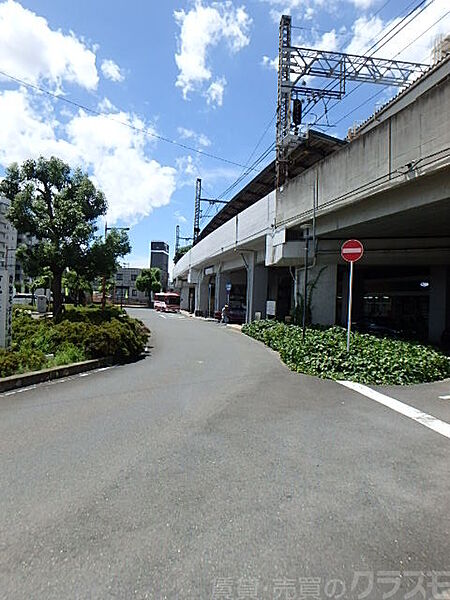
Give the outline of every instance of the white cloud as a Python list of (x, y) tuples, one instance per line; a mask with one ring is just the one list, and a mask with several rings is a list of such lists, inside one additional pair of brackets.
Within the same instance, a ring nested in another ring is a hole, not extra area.
[(101, 64), (101, 70), (105, 78), (109, 79), (115, 82), (120, 82), (124, 80), (124, 76), (120, 68), (113, 60), (109, 59), (104, 59)]
[(6, 166), (15, 161), (20, 162), (28, 158), (54, 154), (68, 160), (73, 160), (76, 154), (70, 144), (57, 138), (55, 131), (57, 124), (53, 114), (40, 101), (33, 105), (30, 94), (26, 89), (22, 88), (18, 90), (6, 90), (0, 93), (0, 164)]
[(179, 72), (176, 82), (176, 86), (181, 88), (186, 100), (190, 92), (197, 91), (203, 92), (209, 103), (220, 104), (223, 98), (224, 78), (216, 78), (215, 82), (211, 83), (205, 93), (205, 85), (213, 79), (212, 68), (208, 61), (210, 49), (225, 41), (231, 53), (236, 53), (249, 44), (249, 33), (251, 20), (243, 7), (235, 8), (231, 1), (215, 2), (209, 5), (203, 5), (202, 0), (196, 0), (194, 6), (187, 13), (183, 10), (173, 12), (175, 19), (180, 28), (179, 45), (179, 50), (175, 57), (176, 62)]
[(336, 33), (334, 29), (330, 31), (326, 32), (318, 39), (313, 43), (313, 47), (318, 49), (325, 50), (332, 52), (338, 50), (338, 41)]
[[(450, 29), (450, 15), (442, 18), (448, 11), (448, 4), (446, 0), (435, 0), (413, 20), (409, 19), (407, 25), (401, 30), (402, 25), (392, 31), (398, 33), (381, 48), (375, 52), (375, 56), (386, 58), (394, 58), (415, 62), (430, 63), (431, 53), (436, 37), (442, 34), (447, 34)], [(353, 37), (345, 51), (349, 53), (361, 54), (373, 44), (373, 37), (377, 38), (382, 30), (389, 31), (396, 25), (400, 23), (400, 17), (384, 23), (379, 17), (359, 17), (352, 26)], [(420, 13), (418, 9), (415, 14)], [(426, 31), (424, 35), (420, 34)]]
[[(80, 111), (63, 124), (54, 114), (52, 105), (43, 103), (39, 97), (33, 96), (25, 89), (0, 91), (0, 163), (5, 166), (14, 161), (20, 162), (30, 157), (57, 155), (74, 166), (80, 165), (88, 171), (96, 185), (105, 192), (108, 202), (108, 222), (114, 223), (120, 220), (128, 224), (133, 224), (143, 217), (149, 215), (154, 208), (168, 204), (175, 189), (177, 172), (171, 167), (163, 166), (148, 156), (146, 134), (127, 128), (105, 116), (92, 116)], [(151, 128), (136, 116), (128, 113), (113, 112), (110, 117), (139, 128)]]
[(206, 98), (209, 105), (222, 106), (223, 100), (224, 91), (226, 84), (226, 79), (223, 77), (221, 77), (212, 82), (204, 94)]
[(185, 155), (187, 156), (178, 157), (175, 162), (177, 171), (177, 187), (192, 186), (195, 184), (195, 180), (199, 175), (199, 161), (198, 156), (195, 160), (191, 155)]
[(188, 222), (187, 218), (182, 215), (180, 211), (175, 211), (174, 216), (178, 223), (180, 224), (184, 224)]
[(375, 4), (376, 0), (351, 0), (354, 5), (357, 9), (367, 10), (368, 9), (373, 5)]
[(380, 17), (376, 16), (367, 18), (364, 16), (356, 19), (351, 28), (352, 38), (345, 51), (351, 54), (362, 54), (369, 46), (372, 41), (378, 38), (385, 25), (384, 24)]
[(182, 127), (177, 128), (178, 133), (182, 139), (187, 139), (192, 140), (200, 146), (204, 147), (208, 147), (212, 144), (210, 140), (205, 134), (201, 133), (199, 134), (192, 130)]
[(7, 0), (0, 4), (0, 62), (2, 70), (12, 75), (36, 84), (41, 78), (59, 87), (63, 81), (75, 83), (87, 89), (92, 90), (96, 88), (98, 83), (98, 75), (95, 63), (95, 52), (87, 46), (84, 41), (76, 37), (72, 31), (67, 35), (58, 30), (52, 30), (45, 19), (26, 9), (13, 0)]
[[(162, 166), (156, 161), (148, 158), (146, 154), (146, 134), (128, 128), (104, 116), (92, 116), (80, 111), (78, 115), (68, 123), (67, 130), (69, 139), (80, 154), (80, 159), (86, 167), (92, 171), (93, 178), (105, 193), (109, 203), (108, 220), (113, 223), (120, 219), (132, 224), (151, 213), (154, 208), (168, 204), (175, 189), (175, 179), (176, 171), (172, 167)], [(114, 119), (139, 128), (149, 128), (140, 118), (128, 113), (114, 113)]]
[(310, 20), (316, 15), (317, 10), (325, 10), (332, 13), (336, 11), (337, 0), (259, 0), (262, 2), (271, 6), (270, 11), (270, 15), (273, 21), (278, 25), (282, 15), (293, 15), (298, 22), (302, 21), (303, 19)]
[(278, 57), (274, 57), (273, 59), (265, 55), (264, 55), (261, 62), (262, 65), (270, 69), (275, 69), (273, 70), (278, 71)]
[(117, 111), (117, 110), (113, 103), (106, 97), (104, 97), (98, 104), (98, 110), (102, 112), (112, 112)]

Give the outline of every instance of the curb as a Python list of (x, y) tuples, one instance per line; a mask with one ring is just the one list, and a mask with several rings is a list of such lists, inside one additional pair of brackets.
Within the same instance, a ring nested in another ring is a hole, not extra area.
[(112, 364), (110, 358), (100, 358), (51, 368), (24, 374), (14, 375), (0, 379), (0, 393), (23, 387), (25, 387), (44, 382), (81, 373)]

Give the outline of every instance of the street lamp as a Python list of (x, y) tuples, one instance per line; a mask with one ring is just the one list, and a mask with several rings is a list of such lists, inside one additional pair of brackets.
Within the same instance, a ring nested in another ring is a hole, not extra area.
[[(104, 275), (102, 279), (102, 310), (106, 309), (105, 308), (106, 302), (106, 275)], [(131, 227), (109, 227), (107, 226), (107, 222), (105, 221), (105, 230), (104, 236), (106, 241), (107, 233), (108, 231), (112, 230), (129, 231)], [(123, 288), (122, 291), (123, 293)]]

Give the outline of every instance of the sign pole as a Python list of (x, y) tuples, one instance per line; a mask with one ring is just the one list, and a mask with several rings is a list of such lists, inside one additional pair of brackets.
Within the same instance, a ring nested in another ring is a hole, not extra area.
[(351, 324), (352, 306), (352, 298), (353, 276), (353, 267), (354, 263), (352, 260), (350, 263), (349, 285), (348, 300), (348, 312), (347, 335), (347, 352), (349, 351), (350, 343)]
[(341, 248), (341, 256), (345, 261), (350, 263), (349, 281), (348, 300), (348, 309), (347, 332), (347, 352), (349, 352), (351, 327), (352, 305), (353, 274), (353, 269), (354, 263), (362, 258), (364, 251), (363, 244), (358, 240), (353, 239), (345, 241)]

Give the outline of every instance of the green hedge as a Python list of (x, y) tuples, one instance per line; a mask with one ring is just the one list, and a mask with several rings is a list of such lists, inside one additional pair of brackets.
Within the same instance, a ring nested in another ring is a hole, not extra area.
[(26, 349), (15, 352), (10, 350), (0, 349), (0, 377), (7, 377), (15, 374), (19, 374), (40, 369), (45, 368), (47, 361), (44, 353), (40, 351)]
[(103, 312), (98, 308), (69, 308), (61, 322), (55, 323), (50, 319), (34, 319), (24, 310), (14, 311), (12, 337), (13, 341), (11, 350), (0, 352), (0, 376), (4, 377), (13, 374), (103, 357), (110, 357), (116, 362), (122, 362), (138, 358), (143, 352), (150, 332), (141, 321), (131, 318), (118, 308), (112, 307)]
[(387, 338), (380, 338), (368, 334), (352, 333), (350, 352), (346, 352), (346, 330), (341, 327), (319, 328), (308, 328), (303, 341), (301, 327), (282, 324), (275, 321), (259, 321), (243, 326), (242, 332), (264, 343), (280, 353), (280, 357), (292, 370), (324, 378), (339, 380), (349, 380), (365, 384), (377, 384), (400, 385), (430, 382), (450, 377), (450, 358), (433, 348), (416, 343)]

